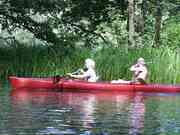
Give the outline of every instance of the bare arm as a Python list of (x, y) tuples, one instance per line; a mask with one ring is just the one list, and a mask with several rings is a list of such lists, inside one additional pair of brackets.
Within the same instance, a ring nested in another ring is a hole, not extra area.
[(134, 66), (133, 64), (130, 68), (130, 71), (137, 71), (137, 69), (138, 65), (136, 63)]
[(82, 79), (84, 79), (88, 76), (86, 74), (74, 75), (70, 73), (66, 74), (73, 78)]
[(79, 79), (83, 79), (87, 77), (83, 74), (81, 75), (70, 75), (70, 77)]
[(141, 65), (135, 64), (136, 65), (132, 65), (130, 69), (130, 71), (136, 72), (140, 72), (144, 70), (143, 69)]

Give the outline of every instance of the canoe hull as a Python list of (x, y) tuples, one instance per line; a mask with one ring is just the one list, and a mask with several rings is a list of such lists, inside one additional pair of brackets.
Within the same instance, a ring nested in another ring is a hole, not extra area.
[(180, 85), (175, 85), (155, 84), (149, 84), (145, 85), (133, 84), (112, 84), (108, 82), (98, 82), (94, 83), (90, 82), (75, 80), (67, 80), (62, 78), (58, 83), (53, 83), (53, 79), (51, 78), (25, 78), (12, 76), (8, 79), (10, 79), (10, 82), (12, 89), (27, 89), (31, 90), (36, 89), (36, 90), (41, 89), (46, 89), (54, 91), (56, 90), (61, 91), (66, 91), (77, 92), (84, 91), (82, 92), (88, 91), (86, 92), (93, 91), (99, 92), (110, 91), (130, 92), (142, 91), (145, 92), (180, 92)]

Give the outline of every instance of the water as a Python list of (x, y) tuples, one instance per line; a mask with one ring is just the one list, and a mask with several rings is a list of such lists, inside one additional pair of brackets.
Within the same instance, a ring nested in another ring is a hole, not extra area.
[(0, 91), (0, 135), (180, 135), (180, 94), (151, 93), (102, 93), (73, 93), (47, 92), (43, 91), (39, 92), (15, 91), (11, 91), (8, 85), (4, 84)]

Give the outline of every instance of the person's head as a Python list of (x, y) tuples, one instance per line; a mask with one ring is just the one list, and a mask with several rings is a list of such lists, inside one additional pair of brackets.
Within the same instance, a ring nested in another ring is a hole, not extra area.
[(91, 68), (95, 69), (95, 61), (89, 58), (88, 57), (85, 61), (85, 65), (88, 69)]
[(144, 58), (140, 57), (139, 59), (138, 57), (137, 63), (143, 65), (145, 65), (146, 64)]

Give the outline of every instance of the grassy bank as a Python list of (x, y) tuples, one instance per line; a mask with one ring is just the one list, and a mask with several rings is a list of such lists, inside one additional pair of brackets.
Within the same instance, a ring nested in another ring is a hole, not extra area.
[(65, 53), (51, 48), (43, 47), (42, 48), (38, 47), (34, 47), (16, 46), (17, 47), (0, 49), (1, 56), (0, 57), (1, 64), (0, 65), (0, 74), (1, 78), (7, 79), (9, 75), (28, 76), (41, 77), (52, 76), (58, 74), (63, 75), (68, 72), (74, 71), (80, 67), (83, 67), (84, 60), (88, 57), (94, 58), (97, 64), (96, 67), (101, 80), (111, 80), (120, 78), (125, 79), (131, 79), (131, 72), (128, 70), (131, 65), (135, 63), (136, 59), (139, 57), (144, 57), (147, 62), (148, 67), (150, 72), (148, 81), (154, 83), (180, 83), (180, 55), (178, 52), (174, 51), (169, 48), (161, 48), (157, 49), (151, 48), (147, 48), (125, 51), (120, 48), (110, 48), (104, 49), (97, 51), (92, 51), (88, 49), (78, 49), (75, 51), (68, 52), (66, 56)]

